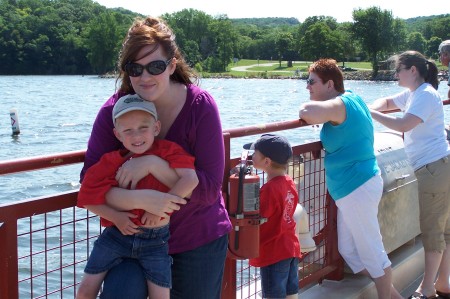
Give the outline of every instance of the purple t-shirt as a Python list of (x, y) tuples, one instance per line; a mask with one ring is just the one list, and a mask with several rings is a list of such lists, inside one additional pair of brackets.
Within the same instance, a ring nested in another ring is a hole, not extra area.
[[(180, 210), (173, 213), (170, 222), (171, 236), (169, 240), (169, 250), (171, 254), (188, 251), (208, 243), (228, 233), (231, 229), (231, 225), (221, 192), (225, 164), (224, 155), (224, 146), (220, 118), (217, 105), (211, 95), (194, 84), (190, 84), (187, 88), (187, 96), (185, 104), (166, 135), (166, 139), (179, 144), (182, 148), (195, 157), (195, 167), (199, 182), (187, 204), (181, 206)], [(114, 105), (123, 94), (116, 93), (103, 104), (95, 120), (87, 148), (84, 165), (80, 175), (82, 179), (87, 168), (96, 163), (104, 153), (122, 148), (122, 144), (113, 134), (112, 110)]]

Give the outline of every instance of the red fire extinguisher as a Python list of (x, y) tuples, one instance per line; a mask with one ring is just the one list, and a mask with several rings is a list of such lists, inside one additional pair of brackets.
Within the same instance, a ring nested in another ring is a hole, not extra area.
[(260, 177), (252, 172), (253, 167), (248, 164), (248, 151), (244, 151), (241, 156), (241, 162), (239, 166), (239, 173), (232, 174), (229, 179), (228, 191), (228, 211), (233, 228), (229, 236), (229, 255), (235, 259), (244, 259), (253, 258), (259, 256), (259, 227), (266, 219), (260, 217), (259, 210), (259, 197)]

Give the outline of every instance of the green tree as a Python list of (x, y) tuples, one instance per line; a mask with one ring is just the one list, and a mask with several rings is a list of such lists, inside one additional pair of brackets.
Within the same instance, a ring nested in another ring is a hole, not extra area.
[(439, 59), (438, 48), (440, 44), (442, 41), (443, 40), (438, 37), (431, 37), (427, 42), (425, 53), (426, 56), (434, 59), (437, 60)]
[[(165, 14), (161, 17), (167, 22), (174, 32), (176, 36), (176, 40), (178, 45), (183, 52), (187, 54), (186, 57), (187, 61), (192, 65), (199, 63), (203, 63), (205, 59), (211, 55), (214, 51), (215, 46), (212, 42), (209, 26), (213, 19), (212, 17), (199, 10), (191, 9), (185, 9), (171, 14)], [(193, 49), (192, 42), (198, 45), (198, 50), (191, 52)], [(194, 56), (190, 56), (190, 54), (194, 54)]]
[(352, 24), (350, 22), (346, 22), (339, 25), (335, 31), (335, 32), (338, 37), (338, 42), (341, 46), (342, 52), (341, 56), (335, 58), (342, 60), (343, 62), (348, 61), (353, 61), (357, 55), (356, 53), (360, 47), (359, 43), (353, 37), (351, 33), (351, 28)]
[(225, 16), (219, 16), (212, 21), (209, 25), (210, 36), (211, 42), (214, 46), (214, 50), (213, 54), (209, 58), (209, 65), (208, 69), (212, 72), (220, 72), (225, 71), (229, 63), (231, 63), (234, 56), (235, 50), (237, 46), (237, 37), (236, 33), (231, 24), (230, 20)]
[(323, 23), (328, 26), (331, 30), (336, 30), (338, 26), (338, 24), (335, 18), (329, 16), (325, 16), (321, 15), (322, 16), (315, 16), (307, 17), (303, 23), (299, 25), (298, 30), (298, 32), (300, 37), (304, 35), (309, 28), (313, 25), (317, 23)]
[(338, 59), (343, 57), (344, 55), (343, 47), (341, 37), (337, 31), (332, 31), (328, 25), (324, 22), (317, 22), (312, 25), (308, 28), (300, 42), (300, 46), (301, 56), (308, 60), (316, 60), (320, 58), (331, 58)]
[(402, 51), (406, 49), (407, 47), (406, 43), (407, 41), (407, 35), (406, 24), (403, 20), (396, 18), (393, 22), (393, 27), (392, 29), (393, 37), (392, 52), (396, 52), (397, 53)]
[(392, 50), (394, 42), (393, 21), (392, 12), (385, 10), (382, 11), (379, 7), (371, 7), (367, 9), (357, 9), (352, 12), (354, 22), (352, 28), (354, 38), (359, 40), (364, 51), (368, 53), (374, 72), (373, 76), (376, 76), (379, 68), (378, 63), (382, 55), (390, 53)]
[(449, 15), (438, 18), (434, 18), (426, 20), (421, 28), (418, 28), (422, 30), (414, 30), (420, 32), (424, 35), (425, 39), (429, 39), (434, 36), (439, 37), (443, 40), (450, 39), (450, 15)]
[(293, 37), (291, 33), (289, 32), (280, 32), (275, 42), (277, 54), (278, 54), (279, 66), (281, 69), (281, 62), (283, 58), (289, 60), (288, 54), (293, 47), (294, 43)]
[(98, 17), (93, 19), (88, 25), (86, 29), (86, 38), (85, 43), (87, 47), (88, 51), (87, 57), (94, 71), (101, 74), (114, 69), (115, 63), (118, 56), (118, 42), (123, 36), (120, 32), (119, 28), (120, 28), (112, 12), (103, 12)]
[(407, 45), (409, 50), (414, 50), (423, 53), (425, 53), (426, 45), (426, 41), (422, 34), (419, 32), (413, 32), (409, 34), (407, 40)]
[(351, 36), (347, 34), (346, 36), (342, 30), (343, 26), (339, 26), (335, 18), (328, 16), (313, 16), (305, 19), (305, 22), (298, 26), (296, 34), (297, 43), (296, 48), (301, 59), (312, 60), (319, 58), (327, 57), (337, 59), (337, 60), (344, 59), (349, 54), (344, 54), (344, 52), (353, 52), (349, 49), (353, 48), (353, 43), (348, 43), (349, 47), (344, 48), (345, 43), (351, 41)]
[(24, 41), (21, 32), (25, 30), (25, 28), (20, 16), (14, 7), (6, 1), (0, 1), (0, 58), (2, 62), (2, 66), (0, 69), (1, 74), (17, 74), (16, 64), (23, 59), (23, 53), (22, 55)]
[(199, 46), (196, 42), (192, 40), (189, 40), (184, 43), (184, 47), (181, 50), (187, 62), (192, 66), (194, 66), (194, 65), (202, 60), (201, 55), (199, 50)]

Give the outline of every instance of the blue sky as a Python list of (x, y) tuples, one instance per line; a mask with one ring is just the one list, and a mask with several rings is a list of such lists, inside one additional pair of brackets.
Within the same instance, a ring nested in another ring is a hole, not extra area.
[(363, 8), (364, 9), (373, 6), (377, 6), (384, 10), (390, 10), (394, 17), (405, 19), (414, 17), (436, 15), (448, 13), (450, 8), (448, 0), (435, 0), (429, 3), (408, 3), (410, 1), (388, 0), (326, 0), (318, 1), (296, 0), (279, 0), (271, 1), (269, 5), (262, 3), (266, 1), (244, 0), (175, 0), (165, 1), (161, 0), (157, 1), (151, 0), (95, 0), (100, 4), (110, 8), (115, 7), (121, 7), (146, 15), (158, 16), (164, 13), (171, 13), (179, 11), (185, 8), (190, 8), (202, 11), (210, 15), (215, 16), (219, 14), (225, 14), (230, 18), (289, 17), (296, 17), (301, 23), (306, 18), (310, 16), (324, 15), (336, 18), (338, 22), (352, 21), (352, 13), (353, 9)]

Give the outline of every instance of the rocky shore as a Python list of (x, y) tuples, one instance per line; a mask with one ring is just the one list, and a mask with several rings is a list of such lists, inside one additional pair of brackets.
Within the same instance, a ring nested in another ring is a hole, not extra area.
[[(256, 78), (263, 79), (307, 79), (308, 74), (306, 72), (301, 74), (300, 76), (293, 76), (282, 74), (273, 73), (267, 72), (247, 72), (245, 76), (234, 76), (227, 73), (216, 73), (214, 74), (208, 73), (200, 75), (200, 77), (205, 78), (226, 78), (230, 79), (232, 78), (236, 79), (240, 78), (247, 79), (252, 79)], [(396, 81), (394, 76), (394, 72), (389, 70), (385, 70), (379, 71), (377, 76), (373, 78), (373, 74), (371, 70), (357, 70), (353, 71), (343, 71), (345, 81), (346, 80), (357, 80), (380, 81)], [(117, 74), (113, 73), (108, 73), (103, 75), (99, 75), (100, 78), (115, 78)]]
[[(267, 72), (246, 72), (245, 76), (234, 76), (228, 73), (210, 74), (204, 74), (200, 77), (205, 78), (230, 78), (256, 79), (254, 78), (263, 79), (307, 79), (308, 75), (305, 71), (303, 74), (302, 72), (300, 76), (284, 74)], [(379, 71), (377, 76), (373, 77), (373, 72), (370, 70), (354, 70), (352, 71), (343, 71), (345, 81), (346, 80), (357, 80), (380, 81), (396, 81), (395, 74), (392, 70), (385, 70)]]
[(371, 71), (364, 71), (358, 70), (356, 71), (345, 71), (344, 74), (344, 79), (347, 80), (361, 80), (382, 81), (396, 81), (395, 75), (394, 71), (388, 70), (384, 70), (378, 71), (378, 72), (377, 76), (373, 77), (373, 72)]

